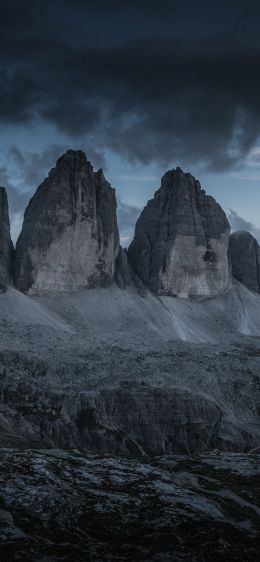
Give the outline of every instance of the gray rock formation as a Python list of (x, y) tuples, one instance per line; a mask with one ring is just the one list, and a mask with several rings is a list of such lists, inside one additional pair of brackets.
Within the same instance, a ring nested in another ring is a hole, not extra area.
[[(156, 456), (162, 454), (195, 453), (214, 449), (238, 452), (247, 452), (259, 446), (260, 428), (258, 408), (260, 395), (259, 384), (259, 346), (252, 341), (232, 347), (200, 346), (184, 346), (170, 350), (170, 346), (143, 353), (103, 344), (88, 351), (82, 345), (77, 348), (70, 343), (67, 352), (56, 354), (59, 343), (56, 339), (55, 352), (49, 347), (49, 359), (42, 358), (39, 344), (38, 355), (7, 351), (0, 353), (0, 446), (9, 446), (37, 444), (41, 447), (55, 447), (124, 455)], [(27, 326), (27, 340), (31, 341), (32, 333)]]
[(229, 255), (232, 266), (232, 271), (233, 277), (243, 284), (249, 289), (258, 293), (260, 293), (260, 248), (256, 239), (247, 231), (236, 231), (230, 235), (229, 242)]
[(0, 522), (0, 557), (2, 561), (9, 562), (19, 560), (23, 562), (124, 562), (175, 562), (179, 561), (208, 562), (213, 559), (219, 562), (255, 562), (259, 557), (259, 497), (260, 455), (210, 452), (194, 456), (182, 455), (152, 459), (137, 459), (135, 455), (130, 459), (106, 454), (100, 455), (55, 449), (3, 448), (0, 452), (0, 475), (1, 497)]
[(115, 191), (105, 179), (102, 170), (95, 173), (83, 152), (70, 150), (57, 161), (55, 168), (50, 171), (49, 175), (39, 187), (26, 209), (22, 231), (17, 243), (14, 268), (15, 285), (19, 290), (32, 294), (73, 290), (107, 284), (113, 280), (114, 276), (116, 258), (119, 250), (119, 238), (116, 215), (116, 204)]
[(247, 452), (259, 446), (260, 440), (260, 377), (259, 373), (260, 297), (234, 281), (234, 287), (223, 296), (192, 301), (167, 297), (156, 298), (148, 290), (144, 299), (133, 287), (122, 291), (114, 284), (104, 290), (99, 288), (49, 296), (28, 296), (12, 288), (0, 296), (0, 446), (36, 443), (40, 446), (63, 447), (87, 452), (150, 455), (183, 453), (214, 449)]
[(158, 294), (175, 295), (186, 297), (190, 295), (200, 295), (211, 296), (223, 293), (229, 287), (230, 275), (227, 253), (230, 227), (226, 215), (214, 198), (205, 194), (198, 181), (191, 175), (178, 168), (167, 172), (163, 177), (160, 189), (156, 192), (153, 199), (149, 201), (137, 221), (134, 239), (129, 247), (128, 256), (133, 268), (143, 281), (154, 292)]
[(128, 259), (127, 255), (127, 251), (121, 247), (120, 248), (116, 263), (115, 280), (117, 284), (121, 289), (125, 289), (128, 287), (132, 286), (136, 288), (139, 294), (145, 297), (147, 290), (142, 281), (134, 271), (131, 266)]
[(11, 263), (13, 250), (13, 246), (11, 241), (10, 232), (10, 227), (8, 207), (8, 202), (7, 195), (6, 191), (4, 187), (0, 187), (0, 291), (4, 291), (10, 282), (11, 278)]

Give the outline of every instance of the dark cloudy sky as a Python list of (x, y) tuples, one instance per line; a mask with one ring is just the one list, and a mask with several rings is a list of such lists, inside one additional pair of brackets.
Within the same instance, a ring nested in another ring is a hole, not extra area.
[(8, 186), (14, 237), (18, 232), (24, 207), (30, 195), (60, 154), (69, 147), (83, 149), (96, 168), (103, 167), (110, 182), (117, 188), (122, 238), (128, 237), (139, 209), (159, 186), (159, 179), (166, 169), (179, 165), (199, 178), (208, 192), (213, 194), (230, 214), (234, 227), (244, 224), (258, 232), (260, 225), (260, 43), (259, 35), (260, 3), (236, 0), (212, 2), (188, 0), (179, 1), (171, 0), (44, 0), (9, 0), (0, 4), (0, 184)]

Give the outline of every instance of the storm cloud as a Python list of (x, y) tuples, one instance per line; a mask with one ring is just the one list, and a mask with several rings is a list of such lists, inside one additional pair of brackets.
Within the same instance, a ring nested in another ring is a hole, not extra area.
[[(77, 0), (73, 5), (67, 2), (10, 2), (2, 10), (0, 22), (1, 40), (0, 69), (0, 125), (15, 125), (42, 122), (50, 123), (78, 143), (89, 138), (97, 151), (109, 149), (133, 162), (138, 161), (146, 164), (157, 162), (165, 165), (174, 160), (180, 163), (200, 161), (209, 170), (222, 170), (236, 166), (243, 160), (260, 133), (260, 43), (255, 32), (255, 22), (259, 8), (250, 11), (245, 2), (231, 2), (225, 13), (225, 24), (220, 35), (217, 18), (212, 22), (213, 29), (204, 24), (210, 21), (210, 11), (206, 3), (199, 2), (205, 13), (200, 27), (193, 2), (186, 2), (182, 9), (176, 2), (137, 1), (120, 3), (115, 0), (109, 3), (99, 0), (94, 4)], [(137, 24), (131, 27), (132, 16)], [(179, 33), (186, 25), (186, 34)]]

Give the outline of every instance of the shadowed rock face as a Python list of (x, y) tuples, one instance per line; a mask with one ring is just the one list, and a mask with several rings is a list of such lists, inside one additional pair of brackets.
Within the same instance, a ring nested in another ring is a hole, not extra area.
[(232, 267), (232, 271), (233, 277), (251, 290), (260, 293), (260, 248), (256, 239), (247, 231), (238, 231), (231, 234), (229, 240), (229, 254)]
[(22, 231), (17, 243), (14, 271), (15, 284), (19, 290), (32, 294), (61, 291), (67, 291), (107, 284), (113, 280), (116, 260), (119, 248), (119, 239), (116, 215), (116, 204), (115, 191), (105, 179), (102, 170), (95, 173), (83, 152), (70, 150), (57, 161), (55, 168), (50, 171), (49, 175), (39, 187), (26, 209)]
[(227, 254), (230, 227), (226, 215), (214, 198), (205, 194), (198, 181), (190, 174), (185, 173), (178, 168), (168, 172), (163, 176), (160, 189), (155, 193), (154, 198), (147, 203), (137, 222), (134, 239), (129, 248), (128, 255), (132, 267), (153, 292), (160, 294), (185, 296), (194, 295), (202, 295), (209, 296), (223, 293), (229, 287), (230, 277), (229, 266)]
[(4, 187), (0, 187), (0, 291), (5, 290), (11, 279), (11, 263), (13, 250), (13, 246), (11, 241), (10, 232), (10, 228), (8, 206), (8, 202), (7, 195), (6, 191)]

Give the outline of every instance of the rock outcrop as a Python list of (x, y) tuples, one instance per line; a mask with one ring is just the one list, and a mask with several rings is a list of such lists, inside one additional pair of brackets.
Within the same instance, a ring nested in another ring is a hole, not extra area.
[(10, 234), (10, 227), (7, 195), (6, 191), (4, 187), (0, 187), (0, 291), (5, 290), (10, 282), (11, 278), (11, 264), (13, 251), (13, 247)]
[(133, 562), (174, 562), (179, 561), (206, 562), (213, 559), (212, 552), (216, 561), (257, 562), (259, 551), (259, 501), (260, 458), (259, 453), (239, 454), (204, 451), (201, 443), (202, 454), (192, 455), (176, 455), (172, 457), (138, 458), (133, 453), (131, 459), (107, 454), (95, 455), (91, 452), (69, 451), (41, 448), (37, 443), (31, 448), (14, 446), (0, 449), (0, 484), (1, 488), (0, 533), (0, 559), (6, 562), (18, 560), (25, 562), (98, 562)]
[(257, 241), (253, 236), (253, 235), (246, 231), (236, 231), (230, 235), (229, 242), (229, 255), (232, 266), (232, 276), (252, 291), (260, 293), (260, 247)]
[(191, 175), (178, 168), (167, 172), (163, 177), (160, 189), (155, 193), (154, 198), (147, 203), (137, 222), (134, 238), (128, 250), (128, 257), (133, 268), (147, 286), (157, 294), (186, 296), (199, 295), (211, 296), (221, 294), (228, 288), (230, 281), (230, 271), (227, 253), (230, 228), (225, 213), (213, 197), (206, 195), (199, 182)]
[(115, 280), (117, 284), (120, 289), (125, 289), (131, 286), (135, 288), (140, 295), (145, 296), (147, 290), (142, 281), (134, 271), (131, 266), (128, 259), (127, 254), (127, 250), (120, 247), (116, 263)]
[(39, 187), (26, 209), (22, 231), (17, 243), (14, 268), (15, 285), (20, 290), (29, 294), (39, 294), (51, 292), (76, 290), (82, 288), (108, 284), (113, 280), (116, 260), (119, 249), (119, 238), (116, 215), (116, 202), (115, 191), (106, 180), (101, 169), (95, 173), (84, 152), (69, 150), (59, 159), (49, 175)]

